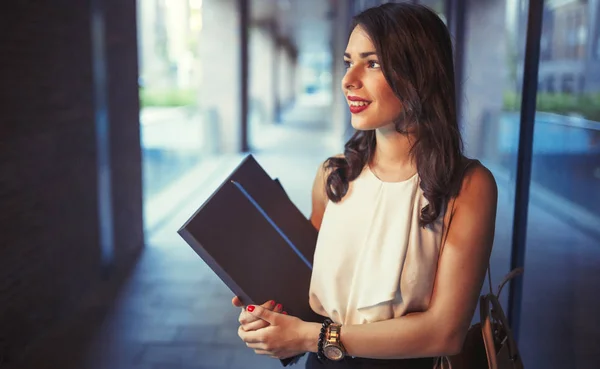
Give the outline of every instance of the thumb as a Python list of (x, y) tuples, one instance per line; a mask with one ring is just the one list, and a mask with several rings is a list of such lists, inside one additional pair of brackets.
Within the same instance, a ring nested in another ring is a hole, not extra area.
[(256, 317), (265, 321), (271, 324), (272, 325), (276, 325), (276, 314), (269, 310), (264, 308), (264, 307), (256, 305), (248, 305), (246, 309), (252, 316)]

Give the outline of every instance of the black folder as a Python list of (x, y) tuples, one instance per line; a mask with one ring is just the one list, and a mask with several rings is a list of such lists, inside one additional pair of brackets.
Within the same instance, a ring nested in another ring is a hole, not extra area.
[[(317, 231), (290, 199), (277, 179), (271, 178), (252, 156), (248, 154), (211, 196), (178, 231), (181, 236), (244, 304), (261, 304), (272, 299), (282, 304), (288, 313), (303, 320), (317, 322), (322, 321), (322, 317), (312, 311), (308, 302), (308, 297), (314, 250), (317, 238)], [(284, 365), (290, 362), (283, 360)]]

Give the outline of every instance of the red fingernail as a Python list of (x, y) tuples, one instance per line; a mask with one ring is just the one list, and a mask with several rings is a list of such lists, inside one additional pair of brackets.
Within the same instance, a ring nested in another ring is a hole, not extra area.
[(253, 312), (255, 308), (255, 306), (251, 305), (250, 304), (247, 308), (247, 309), (249, 312)]
[(273, 300), (270, 301), (270, 306), (274, 306), (275, 305), (275, 301)]
[(282, 305), (281, 304), (277, 304), (276, 309), (281, 309), (282, 307)]
[(289, 314), (285, 311), (282, 313), (285, 315)]

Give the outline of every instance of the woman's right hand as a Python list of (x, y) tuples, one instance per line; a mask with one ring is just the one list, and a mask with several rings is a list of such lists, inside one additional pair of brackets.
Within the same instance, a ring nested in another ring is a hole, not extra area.
[[(259, 318), (255, 317), (246, 311), (246, 307), (242, 303), (240, 299), (237, 296), (232, 299), (232, 304), (236, 307), (242, 308), (241, 312), (238, 319), (244, 331), (254, 331), (259, 329), (264, 328), (270, 325), (269, 323)], [(279, 313), (280, 313), (284, 310), (281, 304), (277, 304), (274, 300), (269, 300), (260, 306), (266, 309)], [(285, 314), (287, 312), (283, 312)]]

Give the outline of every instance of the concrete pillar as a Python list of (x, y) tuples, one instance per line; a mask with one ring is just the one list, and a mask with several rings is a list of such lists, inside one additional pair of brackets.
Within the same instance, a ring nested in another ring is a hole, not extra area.
[(345, 74), (345, 68), (343, 62), (343, 55), (346, 48), (348, 39), (350, 22), (350, 10), (348, 1), (338, 1), (334, 11), (335, 11), (332, 21), (332, 113), (331, 119), (332, 125), (332, 134), (342, 142), (346, 141), (347, 133), (351, 130), (350, 121), (350, 115), (347, 104), (341, 89), (341, 81)]
[(105, 0), (106, 63), (108, 77), (107, 93), (109, 110), (110, 138), (109, 137), (111, 175), (112, 217), (114, 237), (114, 255), (113, 268), (127, 267), (131, 260), (144, 246), (142, 207), (142, 158), (141, 154), (138, 94), (138, 57), (136, 45), (138, 41), (136, 30), (136, 2), (132, 0)]
[(291, 97), (292, 101), (296, 101), (298, 94), (297, 84), (298, 76), (297, 78), (299, 66), (298, 65), (298, 57), (295, 53), (291, 60), (291, 65), (289, 77)]
[(166, 37), (166, 31), (163, 24), (157, 21), (161, 13), (165, 11), (164, 4), (159, 0), (138, 0), (137, 23), (138, 34), (140, 35), (138, 48), (140, 57), (140, 75), (141, 79), (145, 85), (158, 86), (163, 86), (168, 85), (167, 73), (169, 66), (166, 58), (158, 46), (162, 38)]
[(294, 92), (295, 88), (294, 83), (294, 60), (288, 47), (280, 46), (277, 51), (278, 55), (278, 71), (279, 75), (278, 80), (278, 92), (280, 105), (283, 110), (289, 107), (293, 100)]
[[(465, 9), (467, 13), (465, 17), (466, 24), (465, 31), (463, 79), (456, 82), (463, 85), (463, 96), (457, 96), (457, 100), (462, 104), (462, 127), (466, 153), (470, 156), (479, 157), (484, 154), (486, 135), (493, 134), (492, 130), (497, 128), (496, 122), (483, 126), (488, 122), (493, 122), (486, 118), (497, 115), (503, 107), (503, 93), (509, 86), (507, 49), (505, 40), (507, 39), (506, 2), (483, 2), (476, 0), (467, 0)], [(489, 42), (489, 34), (494, 34), (495, 42)]]
[(218, 124), (217, 128), (209, 131), (217, 132), (214, 139), (219, 141), (217, 145), (222, 153), (236, 153), (240, 151), (241, 140), (240, 71), (240, 18), (237, 0), (203, 0), (202, 16), (203, 26), (200, 37), (201, 73), (199, 91), (199, 105), (201, 109), (213, 118), (202, 123), (205, 124)]
[(250, 30), (250, 73), (249, 77), (250, 81), (249, 85), (251, 110), (257, 117), (259, 125), (267, 124), (271, 124), (275, 121), (276, 95), (274, 79), (274, 74), (276, 51), (276, 46), (274, 38), (270, 29), (265, 25), (253, 25)]

